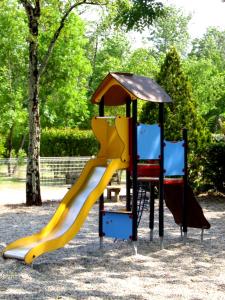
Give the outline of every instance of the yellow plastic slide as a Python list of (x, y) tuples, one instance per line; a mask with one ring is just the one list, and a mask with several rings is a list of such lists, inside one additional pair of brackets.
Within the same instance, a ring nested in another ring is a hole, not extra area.
[(67, 243), (77, 234), (85, 220), (90, 210), (96, 201), (104, 191), (105, 188), (116, 170), (121, 168), (121, 161), (116, 159), (112, 160), (107, 166), (107, 161), (101, 161), (101, 159), (93, 159), (87, 163), (78, 181), (67, 193), (47, 226), (42, 229), (39, 233), (18, 240), (10, 244), (4, 249), (3, 254), (4, 258), (14, 258), (23, 260), (28, 264), (32, 263), (33, 260), (44, 253), (63, 247)]
[(106, 187), (116, 170), (127, 168), (129, 164), (128, 137), (128, 118), (119, 118), (115, 120), (115, 126), (110, 126), (106, 120), (94, 118), (92, 123), (93, 131), (100, 142), (101, 148), (99, 152), (98, 157), (87, 162), (78, 180), (66, 194), (49, 223), (39, 232), (33, 235), (16, 240), (7, 246), (3, 251), (4, 258), (14, 258), (22, 260), (29, 265), (35, 259), (44, 253), (52, 251), (62, 247), (72, 239), (77, 234), (84, 222), (91, 208), (103, 193)]

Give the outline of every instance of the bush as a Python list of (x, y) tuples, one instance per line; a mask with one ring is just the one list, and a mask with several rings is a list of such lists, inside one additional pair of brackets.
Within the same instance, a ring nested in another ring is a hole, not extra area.
[[(43, 157), (50, 157), (73, 156), (88, 156), (95, 155), (99, 148), (98, 143), (92, 131), (90, 130), (68, 129), (70, 128), (60, 129), (50, 128), (52, 129), (43, 129), (41, 135), (41, 151), (40, 155)], [(13, 138), (13, 148), (15, 149), (15, 153), (19, 153), (18, 152), (21, 142), (21, 136), (18, 135)], [(28, 146), (28, 137), (27, 137), (23, 148), (25, 152), (27, 152)]]
[(208, 148), (206, 152), (206, 155), (203, 164), (203, 177), (205, 185), (214, 189), (221, 192), (225, 192), (225, 142), (213, 142)]
[(47, 157), (54, 156), (52, 157), (69, 156), (88, 156), (95, 155), (98, 150), (98, 143), (92, 131), (90, 130), (66, 129), (43, 129), (41, 136), (41, 157)]

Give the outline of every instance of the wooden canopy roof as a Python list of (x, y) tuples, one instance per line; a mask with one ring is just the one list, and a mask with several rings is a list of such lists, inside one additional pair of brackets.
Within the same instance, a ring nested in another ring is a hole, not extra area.
[(129, 98), (132, 100), (139, 99), (152, 102), (161, 103), (168, 103), (172, 101), (168, 94), (164, 90), (164, 89), (151, 79), (147, 77), (134, 75), (129, 73), (122, 73), (116, 72), (114, 73), (109, 73), (102, 82), (97, 89), (93, 95), (91, 101), (95, 104), (99, 103), (104, 95), (104, 104), (108, 106), (116, 106), (125, 104), (127, 99)]

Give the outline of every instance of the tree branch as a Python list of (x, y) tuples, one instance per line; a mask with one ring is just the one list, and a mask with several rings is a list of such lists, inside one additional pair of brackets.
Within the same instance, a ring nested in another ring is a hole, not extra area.
[(19, 0), (20, 3), (25, 6), (29, 6), (27, 5), (31, 6), (31, 3), (27, 0)]
[(19, 1), (24, 7), (28, 16), (30, 16), (32, 11), (33, 11), (34, 8), (33, 7), (31, 3), (27, 0), (19, 0)]
[[(49, 45), (48, 49), (40, 66), (39, 71), (39, 78), (41, 77), (45, 70), (52, 52), (56, 42), (65, 24), (65, 22), (67, 19), (72, 10), (77, 7), (84, 4), (93, 5), (98, 5), (98, 2), (96, 1), (91, 1), (83, 0), (81, 1), (70, 6), (70, 7), (64, 14), (61, 19), (59, 26), (56, 30), (49, 44)], [(22, 1), (28, 1), (26, 0), (19, 0)]]
[(40, 7), (40, 0), (35, 0), (35, 5), (34, 12), (37, 17), (40, 17), (41, 10)]

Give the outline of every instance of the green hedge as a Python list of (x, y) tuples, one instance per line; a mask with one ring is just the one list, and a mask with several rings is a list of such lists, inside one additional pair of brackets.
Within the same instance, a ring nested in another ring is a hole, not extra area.
[[(41, 153), (40, 153), (42, 157), (50, 157), (73, 156), (89, 156), (94, 155), (98, 152), (99, 146), (97, 141), (92, 131), (93, 130), (86, 130), (72, 129), (68, 128), (62, 129), (51, 128), (49, 129), (43, 129), (41, 135)], [(13, 148), (17, 154), (21, 142), (22, 136), (18, 135), (13, 137)], [(26, 138), (23, 150), (27, 153), (28, 145), (28, 135)]]
[(95, 155), (98, 150), (98, 143), (92, 131), (90, 130), (66, 129), (43, 129), (41, 136), (41, 157), (48, 157), (53, 156), (51, 157), (70, 156), (88, 156)]

